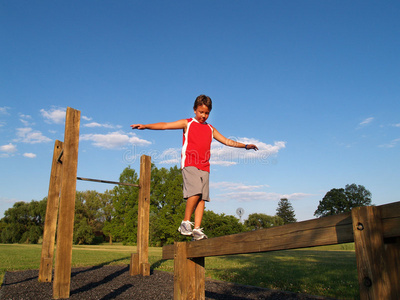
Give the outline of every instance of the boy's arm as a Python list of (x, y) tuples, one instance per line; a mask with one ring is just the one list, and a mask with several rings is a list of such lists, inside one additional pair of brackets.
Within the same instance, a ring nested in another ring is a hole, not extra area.
[(225, 137), (221, 134), (214, 128), (213, 135), (215, 139), (225, 145), (232, 147), (241, 148), (245, 148), (246, 150), (253, 149), (257, 152), (258, 148), (256, 145), (252, 144), (247, 144), (247, 145), (230, 139)]
[(133, 129), (137, 129), (141, 130), (145, 129), (156, 130), (160, 130), (179, 129), (186, 129), (188, 122), (186, 119), (182, 119), (174, 122), (162, 122), (150, 124), (134, 124), (130, 125)]

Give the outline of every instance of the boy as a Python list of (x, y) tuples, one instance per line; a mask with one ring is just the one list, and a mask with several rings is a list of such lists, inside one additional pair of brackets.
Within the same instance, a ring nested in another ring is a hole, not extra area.
[[(183, 180), (183, 190), (184, 198), (187, 200), (184, 219), (178, 229), (181, 234), (192, 236), (194, 240), (199, 240), (208, 238), (200, 227), (205, 206), (205, 201), (210, 201), (209, 194), (210, 151), (211, 143), (213, 138), (225, 145), (233, 147), (258, 150), (257, 146), (252, 144), (246, 145), (242, 143), (234, 141), (225, 137), (221, 134), (212, 126), (206, 122), (212, 108), (212, 101), (209, 96), (201, 95), (196, 98), (193, 109), (195, 116), (194, 118), (180, 120), (173, 122), (163, 122), (151, 124), (131, 124), (132, 129), (139, 129), (164, 130), (179, 129), (183, 129), (183, 143), (181, 159), (181, 164)], [(195, 220), (194, 224), (190, 220), (194, 211), (195, 213)]]

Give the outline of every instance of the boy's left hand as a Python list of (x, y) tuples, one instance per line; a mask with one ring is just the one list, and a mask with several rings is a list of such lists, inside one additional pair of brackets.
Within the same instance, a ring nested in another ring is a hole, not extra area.
[(247, 150), (254, 149), (256, 152), (258, 149), (258, 147), (256, 145), (252, 144), (247, 144), (246, 149)]

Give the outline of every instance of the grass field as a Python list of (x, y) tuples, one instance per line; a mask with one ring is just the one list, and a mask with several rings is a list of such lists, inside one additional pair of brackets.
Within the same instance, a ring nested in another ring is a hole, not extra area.
[[(354, 246), (351, 244), (322, 247), (318, 247), (299, 250), (277, 251), (268, 253), (248, 254), (206, 258), (206, 277), (226, 281), (274, 289), (345, 299), (359, 299), (359, 294)], [(130, 254), (136, 252), (136, 247), (117, 244), (113, 245), (104, 244), (95, 246), (73, 246), (72, 267), (100, 265), (117, 265), (130, 263)], [(41, 250), (41, 245), (5, 244), (0, 244), (0, 284), (3, 280), (5, 271), (33, 269), (39, 269)], [(173, 272), (173, 260), (162, 261), (162, 248), (150, 247), (149, 252), (149, 262), (153, 269)]]

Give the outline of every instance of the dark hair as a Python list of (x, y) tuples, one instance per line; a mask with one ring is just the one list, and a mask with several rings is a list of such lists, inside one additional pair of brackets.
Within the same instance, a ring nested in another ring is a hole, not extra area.
[(209, 110), (210, 112), (212, 109), (212, 102), (211, 98), (205, 95), (199, 95), (196, 99), (194, 103), (194, 105), (193, 109), (196, 110), (198, 106), (205, 105)]

